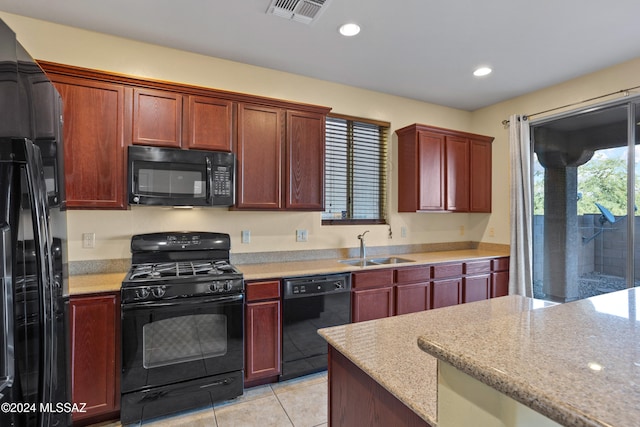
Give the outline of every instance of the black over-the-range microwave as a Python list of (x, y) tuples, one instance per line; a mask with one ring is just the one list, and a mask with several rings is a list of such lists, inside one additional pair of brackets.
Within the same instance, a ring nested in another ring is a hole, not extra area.
[(130, 205), (179, 206), (229, 206), (234, 205), (235, 157), (232, 153), (211, 151), (189, 150), (143, 146), (128, 146), (128, 201)]

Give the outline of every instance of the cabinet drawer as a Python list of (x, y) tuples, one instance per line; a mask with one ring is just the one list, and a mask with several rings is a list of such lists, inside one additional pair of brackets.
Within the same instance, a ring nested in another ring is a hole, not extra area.
[(501, 257), (503, 258), (498, 258), (491, 260), (492, 262), (492, 271), (507, 271), (509, 268), (510, 258), (508, 257)]
[(431, 266), (424, 266), (422, 267), (412, 268), (408, 268), (396, 270), (396, 284), (412, 283), (423, 282), (431, 280)]
[(433, 277), (434, 279), (450, 277), (462, 276), (463, 266), (461, 262), (456, 264), (449, 264), (437, 265), (433, 266)]
[(352, 288), (357, 289), (381, 287), (382, 286), (389, 286), (393, 284), (393, 277), (394, 269), (385, 269), (383, 270), (378, 270), (365, 272), (353, 273), (352, 278)]
[(280, 298), (280, 281), (274, 280), (275, 281), (255, 282), (251, 283), (247, 283), (246, 289), (247, 297), (246, 296), (247, 302), (270, 299), (275, 299)]
[(479, 261), (466, 262), (464, 265), (464, 273), (468, 275), (469, 274), (487, 273), (491, 271), (491, 260), (483, 260)]

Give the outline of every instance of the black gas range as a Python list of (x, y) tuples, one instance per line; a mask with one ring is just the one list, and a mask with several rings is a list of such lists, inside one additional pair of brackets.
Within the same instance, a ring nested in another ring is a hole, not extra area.
[(179, 233), (172, 232), (134, 235), (131, 242), (132, 266), (122, 283), (122, 302), (127, 303), (202, 296), (242, 293), (244, 289), (242, 273), (229, 263), (230, 238), (228, 234), (214, 233), (195, 233), (191, 232)]
[(218, 401), (234, 398), (243, 393), (244, 327), (244, 283), (242, 273), (229, 263), (230, 239), (229, 234), (205, 232), (169, 232), (134, 235), (131, 240), (132, 266), (122, 284), (121, 293), (122, 323), (122, 382), (121, 421), (125, 424), (138, 422), (194, 408), (209, 406)]

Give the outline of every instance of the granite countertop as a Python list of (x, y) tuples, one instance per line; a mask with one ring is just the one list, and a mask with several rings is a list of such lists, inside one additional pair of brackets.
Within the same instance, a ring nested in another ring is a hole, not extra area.
[(120, 291), (121, 285), (126, 273), (122, 271), (122, 273), (87, 274), (83, 275), (74, 275), (69, 277), (69, 295), (77, 295), (106, 292), (116, 292)]
[[(477, 259), (509, 256), (508, 250), (465, 249), (460, 250), (398, 254), (392, 255), (412, 260), (412, 262), (374, 266), (358, 267), (342, 263), (337, 259), (331, 259), (287, 262), (288, 261), (265, 263), (235, 265), (239, 270), (243, 272), (245, 280), (256, 280), (272, 278), (292, 277), (315, 274), (323, 274), (349, 272), (353, 272), (383, 268), (398, 268), (429, 264), (460, 261), (470, 259)], [(371, 258), (385, 257), (383, 256), (376, 256)]]
[[(351, 272), (381, 268), (408, 267), (414, 265), (428, 264), (457, 261), (469, 259), (478, 259), (505, 256), (509, 256), (508, 250), (467, 249), (460, 250), (414, 253), (392, 255), (413, 260), (407, 263), (361, 267), (356, 267), (341, 263), (336, 259), (324, 259), (320, 260), (271, 262), (235, 265), (243, 274), (245, 280), (256, 280), (299, 276), (315, 274), (325, 274), (347, 272)], [(69, 276), (69, 295), (101, 292), (107, 292), (118, 291), (127, 272), (120, 273), (86, 274)]]
[(534, 311), (525, 311), (507, 316), (487, 316), (475, 318), (472, 323), (460, 323), (458, 327), (445, 330), (431, 327), (423, 328), (418, 346), (428, 353), (559, 423), (568, 426), (593, 426), (638, 427), (640, 423), (640, 290), (634, 288)]
[(518, 296), (507, 296), (499, 298), (393, 317), (322, 329), (318, 331), (330, 344), (431, 425), (437, 425), (437, 359), (420, 350), (417, 344), (418, 338), (427, 331), (432, 330), (447, 331), (466, 324), (483, 321), (488, 322), (549, 305), (547, 303)]

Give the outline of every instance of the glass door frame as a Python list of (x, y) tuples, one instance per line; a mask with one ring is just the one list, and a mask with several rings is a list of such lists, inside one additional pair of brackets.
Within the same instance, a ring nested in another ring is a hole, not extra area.
[(627, 105), (627, 218), (634, 218), (632, 221), (627, 221), (627, 252), (625, 272), (625, 277), (627, 288), (635, 287), (635, 273), (634, 248), (636, 241), (635, 237), (635, 208), (636, 204), (635, 189), (635, 183), (640, 177), (635, 174), (635, 144), (637, 132), (636, 128), (640, 123), (640, 94), (621, 99), (617, 99), (588, 106), (578, 109), (555, 114), (538, 119), (530, 119), (531, 137), (530, 151), (531, 155), (531, 174), (530, 179), (532, 192), (531, 197), (533, 203), (534, 196), (534, 178), (533, 174), (535, 161), (533, 128), (551, 122), (613, 107)]

